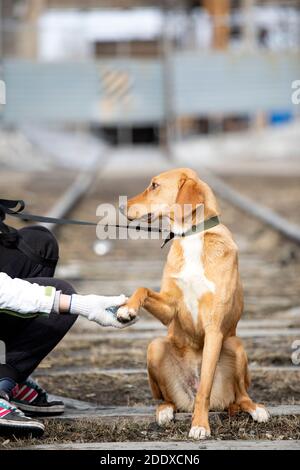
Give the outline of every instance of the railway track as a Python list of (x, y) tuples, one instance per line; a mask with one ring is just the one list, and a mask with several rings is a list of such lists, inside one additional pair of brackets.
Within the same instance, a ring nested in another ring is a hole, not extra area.
[[(285, 238), (300, 245), (300, 225), (291, 222), (287, 219), (281, 216), (271, 209), (240, 193), (211, 172), (206, 171), (204, 173), (204, 178), (212, 187), (218, 196), (249, 215), (258, 219), (264, 224), (269, 226)], [(54, 205), (50, 211), (46, 215), (47, 217), (60, 218), (65, 218), (72, 209), (76, 209), (76, 205), (85, 195), (95, 180), (97, 174), (93, 171), (81, 173)], [(51, 230), (55, 230), (58, 228), (56, 223), (49, 224), (45, 223), (43, 225)]]

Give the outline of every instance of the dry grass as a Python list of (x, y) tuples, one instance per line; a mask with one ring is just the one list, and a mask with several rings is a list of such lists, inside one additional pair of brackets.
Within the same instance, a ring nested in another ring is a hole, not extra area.
[[(135, 422), (130, 419), (122, 419), (109, 423), (104, 423), (99, 420), (56, 421), (52, 420), (46, 421), (46, 432), (42, 439), (28, 439), (24, 440), (13, 438), (6, 440), (0, 437), (0, 448), (13, 448), (41, 444), (100, 442), (143, 441), (156, 441), (187, 440), (190, 424), (190, 420), (175, 422), (164, 428), (159, 427), (155, 422)], [(291, 439), (295, 440), (300, 439), (300, 416), (272, 417), (268, 423), (256, 423), (249, 417), (243, 414), (232, 418), (225, 414), (211, 417), (212, 439), (225, 440), (248, 440), (267, 439), (274, 440)]]

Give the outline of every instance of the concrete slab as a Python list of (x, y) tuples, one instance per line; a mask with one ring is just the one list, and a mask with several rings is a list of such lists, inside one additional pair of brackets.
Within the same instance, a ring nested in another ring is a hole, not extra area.
[[(34, 373), (35, 377), (48, 376), (58, 377), (61, 376), (69, 375), (69, 376), (82, 374), (89, 375), (89, 374), (96, 375), (108, 375), (112, 376), (119, 375), (132, 375), (147, 374), (147, 368), (112, 368), (104, 369), (97, 367), (74, 366), (70, 368), (66, 367), (59, 369), (43, 368), (39, 369)], [(276, 373), (279, 372), (285, 372), (289, 373), (300, 372), (300, 366), (268, 366), (250, 365), (249, 368), (251, 371)]]
[[(244, 329), (255, 330), (265, 329), (275, 330), (285, 328), (283, 329), (288, 331), (296, 326), (295, 323), (296, 319), (290, 318), (279, 318), (277, 319), (254, 319), (240, 320), (239, 325), (238, 323), (239, 330), (246, 330)], [(140, 331), (148, 331), (148, 330), (161, 332), (161, 334), (165, 334), (168, 329), (157, 320), (145, 320), (141, 314), (140, 320), (127, 331), (133, 332)], [(76, 333), (81, 334), (84, 332), (90, 332), (91, 334), (99, 332), (99, 326), (95, 324), (90, 322), (87, 324), (86, 322), (80, 321), (76, 327), (70, 332), (69, 337)]]
[(66, 410), (76, 410), (83, 411), (94, 410), (96, 405), (90, 402), (78, 400), (57, 395), (49, 394), (49, 398), (53, 400), (61, 400), (65, 403)]
[[(299, 328), (300, 326), (300, 312), (295, 310), (297, 315), (292, 312), (286, 315), (281, 313), (278, 317), (273, 318), (241, 319), (239, 323), (239, 331), (243, 331), (248, 329), (255, 332), (262, 329), (275, 331), (283, 329), (288, 332), (292, 329)], [(90, 336), (84, 336), (84, 339), (93, 341), (98, 339), (96, 335), (103, 335), (104, 333), (95, 322), (90, 322), (83, 318), (79, 318), (70, 332), (66, 337), (64, 341), (73, 341), (84, 335), (92, 335)], [(157, 335), (165, 335), (168, 329), (158, 321), (142, 313), (138, 322), (125, 332), (119, 332), (122, 334), (128, 334), (153, 331)], [(113, 329), (108, 329), (104, 331), (109, 331), (109, 334), (114, 333), (120, 333)]]
[[(63, 397), (58, 397), (66, 402), (66, 409), (65, 414), (48, 419), (70, 420), (77, 419), (101, 419), (110, 421), (121, 418), (128, 418), (140, 421), (153, 421), (155, 414), (155, 406), (135, 407), (118, 406), (104, 407), (99, 406), (86, 402), (82, 402), (82, 408), (78, 400), (74, 405)], [(268, 407), (271, 416), (279, 416), (300, 415), (300, 405), (281, 405), (277, 406)], [(191, 413), (176, 413), (176, 420), (185, 420), (191, 418)], [(217, 414), (228, 413), (226, 412), (213, 412), (212, 410), (211, 414)]]
[(247, 328), (243, 329), (242, 327), (238, 327), (237, 330), (237, 335), (242, 338), (257, 337), (278, 337), (287, 336), (287, 337), (291, 336), (300, 337), (300, 328), (284, 328), (278, 329), (272, 328), (268, 329), (264, 328), (254, 329), (256, 328), (250, 329)]
[[(99, 333), (80, 333), (71, 335), (73, 340), (77, 336), (79, 340), (94, 341), (107, 339), (109, 334), (109, 339), (127, 339), (131, 340), (146, 339), (153, 339), (161, 330), (161, 334), (164, 334), (165, 330), (156, 329), (152, 331), (138, 330), (134, 330), (132, 326), (132, 329), (124, 331), (119, 331), (111, 330), (103, 332), (99, 329)], [(300, 337), (300, 328), (252, 328), (253, 329), (245, 328), (238, 328), (238, 336), (242, 338), (255, 337), (281, 337), (287, 336)]]
[(288, 440), (273, 441), (261, 440), (251, 440), (243, 441), (239, 440), (233, 441), (209, 440), (204, 442), (182, 441), (170, 441), (166, 442), (156, 441), (134, 442), (110, 442), (88, 443), (73, 443), (49, 445), (39, 445), (22, 448), (21, 450), (94, 450), (98, 451), (103, 450), (107, 451), (112, 450), (186, 450), (184, 451), (193, 450), (239, 450), (300, 450), (300, 441)]

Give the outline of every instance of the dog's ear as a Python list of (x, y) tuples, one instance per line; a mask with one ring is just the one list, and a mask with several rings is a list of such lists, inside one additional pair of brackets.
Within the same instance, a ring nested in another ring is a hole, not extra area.
[(177, 196), (176, 203), (182, 206), (186, 204), (190, 204), (193, 212), (199, 204), (204, 204), (204, 215), (205, 219), (212, 217), (219, 214), (219, 211), (215, 196), (209, 186), (200, 179), (195, 180), (191, 178), (184, 178), (180, 183), (180, 184)]
[(205, 203), (203, 197), (199, 189), (198, 183), (194, 180), (190, 178), (186, 178), (182, 180), (181, 179), (179, 189), (177, 194), (176, 203), (182, 206), (190, 204), (193, 211), (197, 205)]

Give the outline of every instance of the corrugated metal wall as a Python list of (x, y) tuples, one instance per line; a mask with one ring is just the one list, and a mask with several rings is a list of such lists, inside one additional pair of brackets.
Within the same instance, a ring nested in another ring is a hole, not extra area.
[(292, 108), (291, 95), (291, 82), (300, 76), (300, 56), (295, 54), (275, 54), (269, 53), (261, 54), (215, 53), (198, 56), (191, 54), (182, 54), (174, 58), (175, 102), (175, 108), (178, 114), (190, 114), (194, 115), (219, 112), (224, 113), (252, 113), (257, 111), (288, 110)]
[[(3, 76), (6, 83), (7, 97), (2, 118), (6, 123), (18, 123), (31, 121), (62, 122), (98, 122), (102, 124), (130, 123), (134, 124), (158, 122), (164, 117), (163, 80), (163, 64), (158, 60), (114, 59), (101, 61), (70, 63), (42, 63), (8, 60), (4, 61)], [(197, 53), (178, 53), (171, 59), (172, 75), (171, 84), (175, 114), (182, 115), (199, 116), (212, 113), (252, 113), (258, 111), (291, 110), (296, 106), (291, 103), (292, 81), (300, 78), (300, 64), (299, 55), (295, 53), (276, 54), (272, 53), (247, 54), (235, 53)]]
[(32, 121), (66, 122), (71, 121), (76, 122), (92, 120), (99, 82), (96, 68), (94, 63), (70, 63), (66, 64), (62, 63), (55, 64), (18, 61), (4, 61), (3, 76), (6, 86), (6, 105), (4, 109), (4, 121), (11, 123), (18, 123)]

